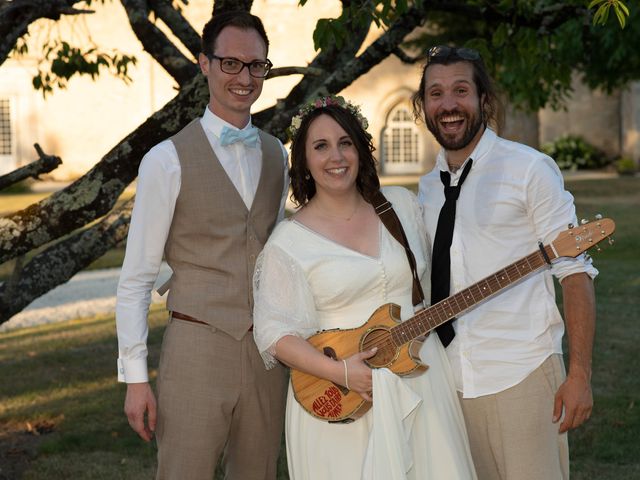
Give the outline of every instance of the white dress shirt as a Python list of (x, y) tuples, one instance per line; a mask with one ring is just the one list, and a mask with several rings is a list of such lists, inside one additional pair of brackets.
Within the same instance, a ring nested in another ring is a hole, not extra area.
[[(471, 155), (473, 165), (463, 185), (458, 199), (451, 251), (451, 295), (462, 290), (538, 249), (538, 241), (548, 244), (570, 223), (577, 224), (572, 195), (564, 190), (563, 178), (555, 162), (549, 157), (527, 146), (500, 138), (488, 128)], [(564, 324), (556, 306), (552, 274), (560, 280), (573, 273), (586, 272), (593, 278), (598, 271), (582, 256), (576, 259), (563, 259), (554, 263), (551, 269), (535, 274), (462, 315), (454, 324), (456, 336), (446, 350), (452, 367), (457, 388), (466, 399), (499, 392), (519, 383), (551, 354), (560, 353)], [(428, 234), (433, 245), (439, 213), (444, 201), (443, 185), (440, 179), (440, 170), (448, 171), (445, 153), (440, 151), (434, 170), (422, 177), (419, 186), (419, 199), (424, 208), (424, 216)], [(451, 184), (456, 185), (464, 168), (451, 175)]]
[[(118, 370), (118, 380), (129, 383), (148, 382), (147, 357), (147, 341), (148, 331), (147, 316), (151, 299), (151, 292), (162, 262), (165, 245), (172, 221), (176, 200), (180, 191), (181, 179), (180, 162), (173, 142), (167, 139), (152, 148), (143, 158), (140, 165), (134, 206), (128, 236), (126, 251), (117, 291), (116, 320), (119, 347)], [(255, 147), (247, 147), (241, 141), (222, 148), (219, 137), (223, 127), (237, 129), (211, 112), (207, 106), (200, 121), (211, 146), (222, 166), (247, 206), (250, 210), (258, 186), (262, 165), (262, 151), (260, 139)], [(288, 187), (287, 153), (281, 144), (285, 163), (284, 185), (278, 218), (279, 222), (284, 216), (284, 209)], [(245, 129), (253, 128), (250, 120)]]

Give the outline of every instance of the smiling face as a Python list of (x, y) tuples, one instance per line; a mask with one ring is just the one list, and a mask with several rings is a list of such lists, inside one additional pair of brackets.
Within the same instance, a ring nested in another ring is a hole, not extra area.
[(359, 154), (351, 138), (343, 128), (329, 115), (323, 114), (313, 120), (309, 127), (306, 138), (305, 145), (306, 164), (309, 171), (314, 180), (317, 194), (337, 194), (352, 193), (357, 190), (356, 183), (359, 167)]
[(484, 131), (484, 127), (481, 109), (481, 103), (473, 77), (473, 65), (465, 61), (448, 64), (431, 64), (427, 69), (424, 96), (424, 110), (427, 127), (445, 150), (459, 152), (465, 157), (471, 154)]
[[(239, 128), (243, 128), (249, 121), (251, 107), (261, 93), (264, 79), (252, 77), (249, 73), (248, 68), (244, 68), (237, 74), (224, 73), (220, 67), (220, 60), (215, 58), (211, 59), (200, 53), (199, 62), (202, 72), (207, 78), (210, 96), (209, 108), (215, 114), (226, 121)], [(267, 53), (266, 45), (256, 30), (252, 29), (243, 29), (233, 26), (228, 26), (222, 30), (216, 38), (213, 53), (219, 57), (231, 57), (247, 63), (254, 61), (265, 61)]]

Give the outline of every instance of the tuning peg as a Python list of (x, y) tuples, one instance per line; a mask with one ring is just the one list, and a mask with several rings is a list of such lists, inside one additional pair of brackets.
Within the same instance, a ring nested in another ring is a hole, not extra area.
[(580, 224), (583, 225), (587, 224), (588, 222), (588, 220), (583, 218), (582, 220), (581, 218)]
[(608, 240), (609, 245), (613, 245), (615, 241), (613, 237), (609, 237)]
[(596, 248), (597, 252), (601, 252), (602, 251), (599, 245), (596, 245)]
[(603, 218), (602, 214), (598, 214), (600, 213), (596, 214), (594, 218), (597, 220), (601, 220)]
[(568, 229), (572, 229), (574, 228), (574, 224), (573, 223), (569, 223), (568, 225)]
[(588, 254), (590, 253), (585, 253), (584, 256), (585, 260), (587, 261), (591, 259), (591, 255)]

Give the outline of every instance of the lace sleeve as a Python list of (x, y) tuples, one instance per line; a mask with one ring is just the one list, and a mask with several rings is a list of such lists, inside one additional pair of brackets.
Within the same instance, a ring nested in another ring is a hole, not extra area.
[(268, 244), (257, 259), (253, 282), (254, 308), (253, 316), (254, 326), (253, 330), (255, 341), (267, 368), (272, 368), (277, 363), (275, 347), (278, 340), (287, 335), (294, 335), (305, 339), (319, 330), (316, 314), (315, 305), (306, 277), (299, 264), (279, 247), (272, 244)]

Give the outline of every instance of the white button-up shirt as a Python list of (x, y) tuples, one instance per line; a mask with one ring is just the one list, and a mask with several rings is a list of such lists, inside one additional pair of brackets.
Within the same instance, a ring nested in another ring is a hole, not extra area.
[[(151, 299), (151, 292), (159, 271), (181, 183), (181, 169), (176, 149), (172, 141), (165, 140), (152, 148), (143, 158), (140, 165), (134, 206), (128, 236), (126, 251), (117, 292), (116, 321), (119, 347), (118, 370), (118, 380), (129, 383), (139, 383), (148, 381), (147, 359), (147, 341), (148, 331), (147, 316)], [(260, 139), (255, 147), (247, 147), (241, 141), (222, 148), (219, 138), (223, 127), (237, 128), (213, 114), (208, 107), (200, 120), (208, 140), (222, 166), (247, 206), (250, 210), (258, 186), (262, 165), (262, 151)], [(284, 217), (284, 209), (288, 187), (287, 153), (282, 146), (285, 176), (278, 221)], [(250, 120), (245, 129), (252, 128)]]
[[(563, 178), (555, 162), (547, 156), (527, 146), (500, 138), (488, 128), (471, 155), (474, 164), (463, 185), (457, 202), (455, 224), (451, 249), (451, 295), (537, 250), (539, 240), (548, 245), (570, 223), (577, 224), (572, 195), (564, 190)], [(452, 367), (457, 388), (466, 399), (502, 391), (520, 382), (551, 354), (560, 353), (564, 325), (555, 302), (552, 274), (560, 280), (573, 273), (586, 272), (593, 278), (598, 272), (583, 255), (575, 259), (563, 259), (554, 263), (552, 269), (534, 274), (461, 316), (453, 323), (457, 335), (446, 350)], [(439, 212), (444, 202), (443, 186), (440, 177), (440, 170), (449, 171), (444, 152), (440, 151), (434, 170), (422, 177), (419, 186), (419, 199), (424, 208), (424, 216), (429, 238), (433, 246)], [(451, 184), (457, 186), (463, 167), (451, 175)]]

